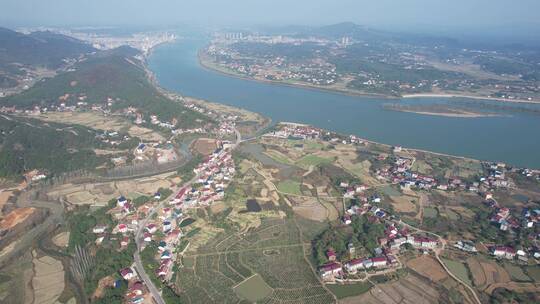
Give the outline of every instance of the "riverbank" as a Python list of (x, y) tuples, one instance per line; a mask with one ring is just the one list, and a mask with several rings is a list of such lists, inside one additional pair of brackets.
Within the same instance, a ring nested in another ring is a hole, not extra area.
[(472, 95), (465, 92), (463, 93), (447, 93), (443, 92), (439, 93), (427, 93), (405, 94), (399, 96), (371, 93), (364, 92), (348, 89), (344, 89), (333, 87), (326, 87), (293, 81), (289, 82), (251, 77), (241, 74), (235, 72), (217, 65), (210, 61), (203, 55), (203, 51), (199, 50), (197, 54), (199, 64), (205, 69), (228, 76), (246, 80), (254, 81), (263, 83), (276, 84), (287, 86), (298, 87), (308, 89), (318, 90), (342, 94), (350, 96), (367, 97), (390, 99), (396, 99), (403, 98), (407, 99), (416, 98), (458, 98), (484, 100), (499, 101), (503, 102), (533, 104), (540, 104), (540, 100), (517, 99)]
[(483, 96), (469, 95), (465, 94), (441, 93), (423, 93), (421, 94), (407, 94), (402, 96), (402, 98), (410, 99), (411, 98), (454, 98), (473, 99), (480, 100), (497, 101), (515, 103), (536, 104), (540, 104), (540, 100), (528, 100), (514, 99), (502, 98)]
[(406, 105), (395, 103), (383, 104), (383, 109), (391, 111), (410, 113), (424, 115), (439, 116), (443, 117), (466, 118), (471, 118), (492, 117), (503, 116), (499, 114), (485, 112), (473, 111), (467, 109), (459, 108), (443, 105)]
[(491, 114), (482, 114), (469, 112), (457, 113), (441, 113), (437, 112), (421, 111), (410, 110), (398, 109), (388, 109), (388, 110), (407, 113), (411, 113), (423, 115), (438, 116), (443, 117), (464, 118), (473, 118), (492, 117), (499, 116), (501, 115)]
[(202, 58), (201, 50), (197, 51), (198, 62), (201, 67), (208, 71), (218, 73), (223, 75), (229, 77), (261, 83), (299, 88), (324, 92), (337, 93), (344, 95), (358, 97), (388, 99), (388, 100), (401, 98), (399, 96), (395, 96), (371, 93), (356, 91), (345, 89), (332, 88), (297, 82), (287, 82), (267, 79), (255, 78), (240, 74), (227, 69), (222, 68)]
[[(204, 46), (204, 40), (187, 40), (161, 47), (156, 50), (148, 61), (150, 69), (154, 72), (160, 85), (173, 92), (203, 100), (209, 100), (255, 112), (271, 118), (274, 122), (289, 121), (312, 125), (324, 129), (346, 134), (351, 134), (378, 142), (447, 154), (464, 156), (477, 159), (496, 160), (524, 167), (539, 168), (540, 161), (534, 151), (540, 144), (529, 139), (537, 135), (533, 132), (540, 127), (540, 120), (535, 116), (520, 112), (494, 117), (471, 119), (449, 118), (431, 115), (416, 115), (385, 110), (380, 106), (386, 102), (402, 103), (406, 105), (445, 104), (445, 98), (400, 100), (383, 98), (363, 98), (317, 89), (307, 90), (303, 87), (258, 81), (246, 81), (245, 77), (239, 77), (204, 67), (198, 58), (198, 53)], [(504, 147), (500, 147), (500, 138), (506, 138), (508, 142)], [(505, 113), (496, 109), (492, 111), (485, 111), (480, 108), (479, 112)], [(477, 112), (465, 104), (464, 110)], [(461, 102), (474, 104), (474, 100), (465, 100)], [(455, 102), (450, 98), (446, 98), (447, 103)], [(491, 137), (484, 134), (498, 134)]]

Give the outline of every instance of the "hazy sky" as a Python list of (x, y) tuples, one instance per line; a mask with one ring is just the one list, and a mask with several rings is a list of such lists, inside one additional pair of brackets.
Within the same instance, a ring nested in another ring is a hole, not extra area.
[(540, 0), (352, 0), (198, 0), (194, 1), (174, 0), (0, 0), (0, 26), (49, 25), (173, 25), (191, 23), (198, 25), (215, 25), (222, 26), (259, 25), (326, 24), (347, 21), (351, 21), (361, 24), (381, 27), (414, 28), (428, 25), (443, 28), (463, 29), (472, 28), (529, 28), (538, 29), (540, 25)]

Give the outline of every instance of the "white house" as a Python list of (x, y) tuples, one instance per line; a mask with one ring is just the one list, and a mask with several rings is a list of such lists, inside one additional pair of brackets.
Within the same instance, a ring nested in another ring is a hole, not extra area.
[(107, 226), (105, 225), (98, 225), (93, 228), (92, 232), (96, 234), (100, 234), (106, 232)]
[(354, 259), (349, 261), (345, 264), (345, 269), (350, 273), (355, 273), (360, 269), (364, 269), (363, 259)]

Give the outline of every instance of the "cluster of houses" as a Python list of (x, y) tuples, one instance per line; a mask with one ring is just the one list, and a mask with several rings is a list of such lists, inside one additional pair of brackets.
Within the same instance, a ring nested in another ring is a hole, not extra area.
[(493, 198), (492, 194), (487, 193), (485, 197), (486, 198), (485, 203), (488, 207), (492, 208), (493, 212), (492, 216), (490, 217), (490, 221), (494, 224), (498, 225), (499, 229), (503, 231), (506, 231), (510, 229), (516, 229), (520, 228), (527, 229), (531, 229), (535, 227), (540, 220), (540, 209), (535, 209), (523, 208), (523, 209), (519, 218), (514, 216), (509, 208), (499, 206), (499, 205)]
[(288, 139), (288, 138), (305, 139), (319, 139), (323, 135), (323, 131), (320, 129), (312, 127), (307, 125), (292, 123), (280, 123), (281, 128), (278, 130), (270, 132), (264, 135), (266, 137), (274, 137)]
[[(154, 275), (164, 281), (169, 281), (173, 274), (173, 267), (177, 252), (176, 249), (183, 235), (179, 225), (184, 218), (183, 216), (182, 209), (178, 207), (173, 208), (169, 207), (158, 209), (158, 217), (145, 225), (143, 235), (143, 241), (147, 244), (154, 241), (158, 244), (158, 252), (156, 258), (159, 262), (159, 265)], [(160, 194), (156, 193), (155, 198), (160, 199)]]
[[(327, 257), (329, 262), (319, 267), (318, 272), (323, 280), (333, 280), (337, 278), (344, 279), (346, 274), (354, 275), (360, 270), (375, 270), (399, 266), (399, 261), (396, 256), (402, 246), (409, 243), (413, 248), (426, 251), (435, 249), (441, 244), (438, 240), (430, 237), (417, 235), (409, 235), (406, 228), (398, 229), (395, 225), (391, 224), (386, 227), (385, 236), (379, 239), (379, 243), (380, 247), (375, 249), (377, 256), (368, 258), (354, 258), (342, 264), (336, 260), (336, 255), (333, 250), (328, 250)], [(354, 252), (354, 248), (349, 243), (349, 253)]]
[(489, 189), (494, 188), (505, 188), (513, 186), (506, 177), (506, 165), (503, 163), (488, 163), (484, 165), (488, 171), (488, 175), (480, 178), (480, 183), (485, 187)]
[[(259, 59), (251, 57), (247, 60), (242, 59), (243, 54), (234, 49), (234, 45), (212, 43), (206, 50), (206, 54), (213, 59), (215, 63), (229, 70), (252, 77), (278, 81), (285, 80), (297, 80), (317, 85), (330, 85), (336, 83), (338, 76), (335, 65), (326, 61), (320, 57), (301, 61), (289, 60), (285, 57), (277, 55), (271, 57), (265, 56)], [(318, 43), (330, 44), (330, 41), (321, 41)], [(290, 43), (288, 38), (285, 43)]]
[[(413, 159), (396, 156), (392, 165), (388, 165), (376, 170), (375, 172), (376, 176), (379, 180), (384, 180), (396, 184), (400, 184), (401, 187), (408, 188), (414, 187), (427, 190), (435, 188), (439, 185), (435, 178), (433, 177), (421, 174), (411, 171), (413, 163)], [(384, 160), (385, 155), (380, 158)]]
[(539, 181), (540, 181), (540, 170), (534, 170), (526, 168), (519, 170), (519, 173), (526, 177), (531, 178), (533, 178)]
[[(172, 268), (174, 262), (175, 256), (175, 250), (182, 236), (182, 232), (178, 225), (182, 219), (182, 209), (167, 207), (159, 210), (157, 218), (148, 223), (144, 228), (143, 237), (143, 241), (147, 244), (153, 241), (158, 242), (159, 258), (160, 265), (156, 272), (156, 276), (164, 280), (169, 280), (173, 273)], [(112, 227), (111, 234), (116, 236), (120, 234), (122, 236), (118, 239), (121, 250), (125, 249), (131, 241), (133, 235), (138, 228), (140, 219), (148, 214), (155, 206), (156, 201), (161, 198), (161, 193), (154, 193), (154, 199), (147, 202), (136, 208), (133, 202), (123, 196), (119, 197), (116, 201), (116, 206), (107, 211), (117, 222), (116, 226)], [(105, 225), (98, 225), (93, 228), (93, 233), (97, 235), (96, 244), (100, 246), (108, 233), (109, 227)]]
[[(366, 258), (354, 258), (348, 261), (343, 264), (338, 261), (335, 252), (332, 250), (328, 250), (326, 255), (329, 262), (326, 264), (319, 267), (318, 271), (321, 278), (326, 281), (331, 281), (337, 278), (344, 279), (346, 274), (354, 275), (360, 270), (373, 270), (395, 267), (400, 263), (395, 256), (391, 254), (381, 255), (376, 257)], [(354, 249), (350, 243), (349, 245), (349, 252), (352, 256)]]
[[(124, 298), (127, 303), (134, 304), (145, 303), (151, 301), (151, 296), (146, 286), (143, 281), (141, 281), (135, 270), (130, 267), (119, 270), (119, 274), (128, 284), (128, 288), (124, 296)], [(117, 284), (115, 281), (115, 285)]]
[(158, 164), (160, 164), (171, 162), (178, 160), (178, 155), (170, 141), (168, 141), (165, 143), (154, 142), (150, 143), (139, 143), (134, 152), (134, 156), (135, 160), (140, 161), (156, 160)]
[(214, 201), (224, 198), (224, 190), (231, 181), (235, 173), (235, 167), (231, 152), (232, 144), (229, 142), (221, 142), (221, 147), (218, 148), (193, 170), (196, 175), (196, 182), (191, 186), (182, 188), (170, 202), (171, 205), (181, 205), (186, 208), (194, 207), (202, 205), (204, 206), (209, 205)]
[(478, 251), (474, 243), (470, 241), (464, 240), (458, 240), (453, 246), (458, 249), (463, 251), (471, 253), (475, 253), (478, 252)]

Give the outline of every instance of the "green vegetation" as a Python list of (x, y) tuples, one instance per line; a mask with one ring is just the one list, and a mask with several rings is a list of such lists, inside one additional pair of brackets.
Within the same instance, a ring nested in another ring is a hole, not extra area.
[(512, 278), (512, 280), (520, 282), (530, 282), (531, 278), (525, 274), (522, 268), (518, 266), (508, 263), (504, 263), (504, 266), (505, 270), (509, 273)]
[(159, 188), (157, 192), (160, 193), (161, 197), (160, 197), (159, 201), (162, 201), (166, 199), (171, 195), (173, 194), (173, 191), (169, 188)]
[[(328, 303), (332, 301), (332, 297), (320, 284), (305, 259), (300, 232), (293, 219), (263, 218), (260, 226), (249, 231), (240, 237), (236, 232), (237, 227), (233, 226), (224, 232), (219, 234), (197, 249), (196, 253), (204, 253), (204, 255), (184, 256), (184, 268), (178, 273), (176, 285), (183, 287), (180, 295), (182, 302), (201, 303), (224, 302), (238, 302), (243, 299), (247, 302), (250, 297), (264, 298), (257, 302), (263, 303), (278, 302), (311, 303)], [(305, 225), (307, 230), (314, 225)]]
[(185, 237), (188, 238), (189, 238), (195, 235), (199, 232), (200, 232), (201, 228), (199, 227), (197, 227), (191, 230), (187, 233), (186, 233)]
[(341, 285), (343, 284), (328, 284), (327, 286), (334, 295), (339, 299), (360, 295), (364, 293), (369, 291), (373, 286), (370, 282), (361, 282), (359, 283)]
[(533, 304), (538, 303), (537, 299), (537, 295), (533, 293), (519, 293), (503, 288), (496, 288), (490, 298), (490, 303), (493, 304), (514, 303), (527, 304)]
[(251, 302), (255, 302), (259, 301), (263, 299), (272, 293), (272, 288), (269, 287), (259, 274), (255, 274), (239, 284), (234, 287), (234, 290), (240, 298), (245, 299)]
[(195, 223), (195, 219), (191, 218), (187, 218), (183, 219), (181, 223), (179, 225), (180, 229), (181, 228), (185, 227), (193, 223), (194, 221)]
[(424, 217), (429, 218), (437, 218), (438, 216), (438, 210), (436, 208), (430, 207), (425, 207), (424, 210)]
[(178, 170), (178, 173), (182, 180), (183, 181), (187, 181), (192, 179), (195, 175), (194, 171), (193, 171), (203, 160), (203, 156), (199, 154), (195, 154), (189, 161)]
[(91, 232), (93, 228), (98, 225), (106, 225), (110, 230), (114, 222), (110, 215), (105, 212), (117, 204), (115, 199), (111, 199), (108, 203), (108, 206), (103, 207), (91, 213), (89, 206), (83, 206), (79, 207), (73, 212), (68, 215), (68, 220), (67, 220), (70, 233), (68, 247), (68, 251), (72, 253), (76, 246), (85, 247), (90, 243), (95, 241), (95, 234)]
[(124, 303), (124, 296), (127, 290), (128, 286), (126, 281), (122, 280), (120, 282), (120, 286), (112, 288), (106, 288), (103, 297), (97, 299), (92, 303), (103, 304), (119, 304)]
[(79, 126), (70, 126), (53, 123), (46, 123), (36, 120), (1, 115), (0, 120), (0, 127), (2, 131), (0, 135), (0, 177), (18, 177), (28, 170), (39, 169), (55, 174), (81, 169), (94, 170), (104, 159), (95, 155), (93, 149), (104, 145), (95, 138), (95, 132), (87, 128)]
[(442, 258), (442, 260), (451, 272), (460, 279), (467, 284), (467, 285), (472, 286), (472, 282), (470, 279), (469, 272), (466, 266), (462, 263), (458, 261), (451, 260)]
[(63, 58), (76, 58), (81, 55), (95, 50), (91, 45), (73, 38), (50, 32), (35, 32), (27, 35), (4, 28), (0, 28), (0, 42), (2, 46), (0, 53), (0, 68), (15, 63), (37, 67), (57, 68), (64, 64)]
[(159, 92), (155, 88), (148, 80), (142, 63), (134, 57), (139, 52), (127, 47), (122, 47), (114, 50), (100, 52), (77, 64), (74, 71), (62, 73), (54, 77), (38, 83), (30, 89), (19, 94), (0, 99), (0, 104), (29, 108), (37, 105), (48, 106), (57, 104), (59, 97), (67, 94), (71, 94), (65, 104), (70, 105), (76, 104), (78, 96), (86, 96), (89, 103), (94, 104), (105, 104), (109, 98), (113, 100), (112, 111), (116, 111), (129, 107), (135, 107), (147, 116), (153, 114), (163, 121), (170, 121), (175, 117), (178, 122), (178, 126), (182, 128), (200, 125), (208, 121), (207, 117), (167, 98)]
[(274, 160), (278, 162), (283, 164), (292, 165), (294, 162), (290, 159), (284, 155), (278, 152), (273, 150), (270, 150), (264, 153)]
[(536, 282), (540, 282), (540, 267), (536, 266), (527, 266), (525, 268), (527, 275), (531, 278)]
[(132, 200), (135, 207), (139, 207), (151, 200), (152, 199), (148, 196), (140, 196)]
[(297, 163), (300, 167), (306, 168), (310, 166), (317, 166), (323, 163), (331, 163), (332, 161), (331, 159), (320, 157), (319, 156), (310, 154), (305, 156), (300, 159)]
[(374, 249), (378, 247), (378, 238), (384, 236), (384, 224), (376, 222), (372, 223), (368, 222), (366, 216), (358, 216), (353, 218), (351, 226), (353, 230), (343, 229), (331, 226), (314, 239), (314, 257), (318, 265), (320, 265), (328, 262), (326, 255), (327, 249), (333, 249), (340, 260), (347, 255), (347, 243), (353, 243), (357, 247), (361, 245), (373, 254), (374, 253)]
[(297, 195), (302, 195), (302, 193), (300, 189), (301, 184), (299, 182), (291, 180), (283, 180), (285, 181), (280, 181), (277, 186), (278, 190), (284, 193), (292, 194)]

